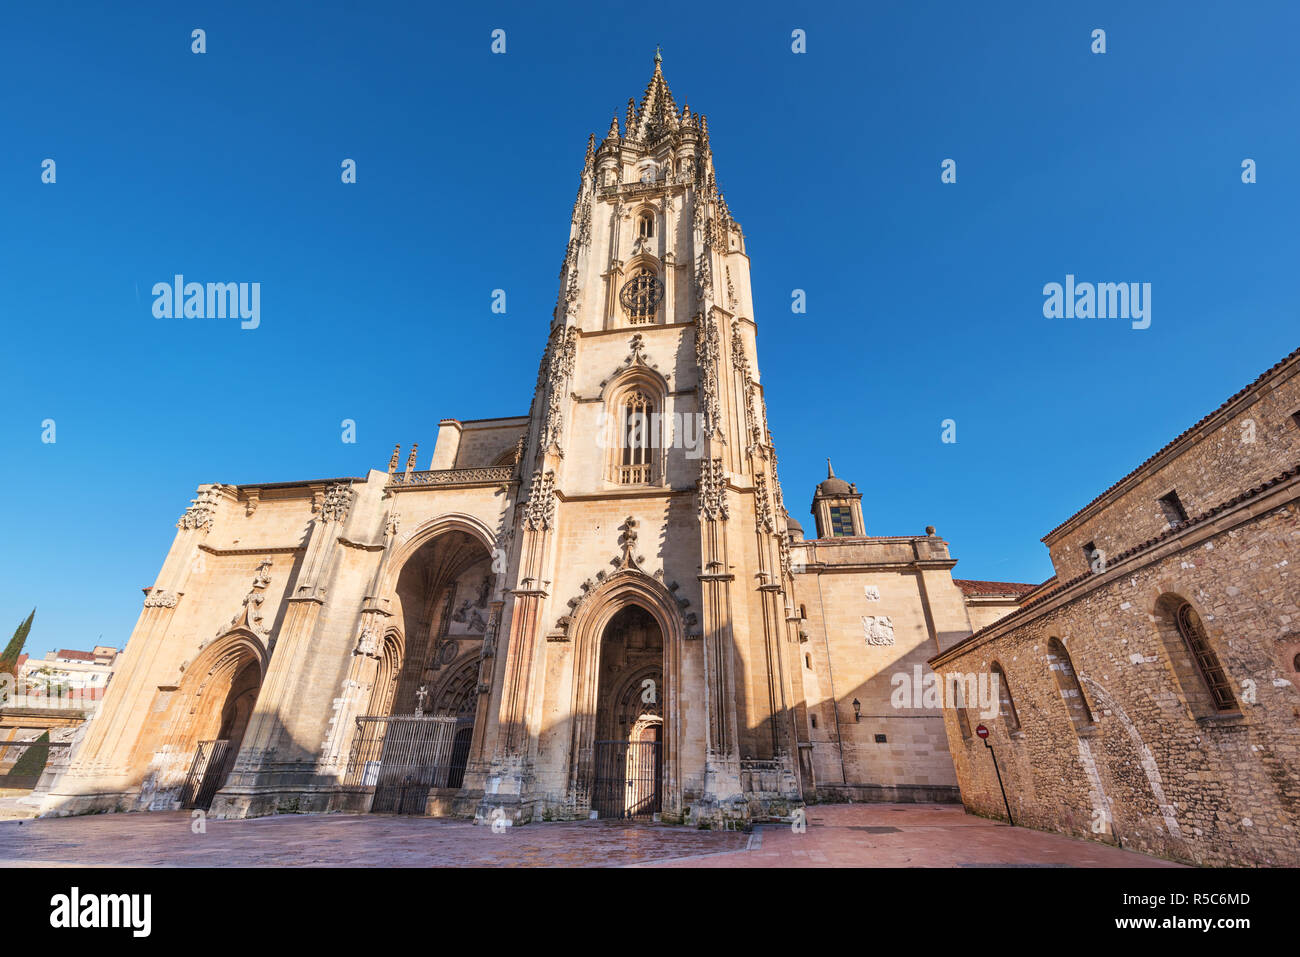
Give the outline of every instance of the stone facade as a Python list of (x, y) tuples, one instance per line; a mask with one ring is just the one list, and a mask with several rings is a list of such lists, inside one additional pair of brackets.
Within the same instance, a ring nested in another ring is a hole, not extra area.
[[(1001, 674), (1006, 688), (995, 717), (984, 719), (950, 707), (944, 713), (963, 801), (976, 814), (1007, 816), (989, 749), (970, 730), (977, 720), (987, 726), (1015, 823), (1098, 839), (1200, 864), (1300, 864), (1300, 584), (1295, 573), (1300, 535), (1300, 364), (1299, 351), (1274, 367), (1046, 537), (1058, 576), (1024, 598), (1025, 606), (930, 660), (943, 674)], [(1158, 500), (1175, 491), (1186, 517)], [(1090, 564), (1083, 545), (1101, 550)]]
[(806, 542), (785, 509), (761, 380), (745, 237), (718, 190), (706, 118), (676, 107), (657, 61), (644, 97), (586, 149), (555, 306), (529, 415), (496, 420), (443, 420), (426, 470), (415, 447), (362, 476), (276, 484), (202, 486), (183, 516), (99, 717), (46, 807), (58, 815), (101, 808), (148, 809), (198, 802), (210, 781), (212, 813), (229, 817), (293, 810), (366, 810), (379, 801), (400, 726), (439, 754), (420, 810), (518, 822), (634, 811), (631, 795), (608, 794), (609, 767), (642, 769), (649, 791), (635, 798), (667, 820), (716, 826), (778, 815), (819, 796), (955, 798), (953, 771), (937, 714), (887, 714), (890, 674), (913, 669), (972, 630), (945, 543), (934, 535), (869, 539), (852, 486), (823, 483), (813, 504), (821, 538)]

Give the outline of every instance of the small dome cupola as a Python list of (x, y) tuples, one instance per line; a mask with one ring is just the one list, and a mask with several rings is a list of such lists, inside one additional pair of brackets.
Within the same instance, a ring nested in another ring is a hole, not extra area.
[(828, 476), (816, 488), (811, 510), (816, 522), (818, 538), (860, 537), (865, 535), (861, 506), (861, 495), (854, 484), (837, 477), (828, 457)]

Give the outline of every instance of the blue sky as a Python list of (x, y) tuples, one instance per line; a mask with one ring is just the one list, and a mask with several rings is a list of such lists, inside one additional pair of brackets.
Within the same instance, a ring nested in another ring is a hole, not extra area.
[[(394, 443), (419, 441), (424, 465), (440, 420), (525, 413), (552, 309), (585, 142), (646, 88), (657, 43), (675, 99), (707, 114), (721, 183), (751, 254), (762, 372), (788, 507), (802, 523), (827, 456), (862, 492), (868, 534), (916, 534), (932, 523), (951, 543), (958, 577), (1040, 581), (1052, 572), (1040, 536), (1297, 345), (1300, 72), (1293, 52), (1300, 19), (1295, 3), (801, 4), (590, 4), (374, 4), (7, 4), (0, 13), (0, 291), (7, 343), (0, 421), (5, 487), (0, 499), (0, 638), (37, 606), (29, 650), (125, 643), (196, 485), (359, 475), (385, 465)], [(261, 282), (261, 325), (154, 319), (150, 288), (179, 271), (197, 280)], [(1082, 280), (1152, 283), (1152, 324), (1043, 318), (1043, 286), (1070, 273)], [(342, 159), (357, 160), (358, 184), (340, 184)], [(490, 313), (492, 289), (508, 291), (507, 315)], [(189, 52), (194, 27), (207, 30), (207, 54)], [(492, 29), (506, 29), (507, 54), (489, 52)], [(957, 160), (957, 184), (939, 182), (943, 159)], [(1090, 53), (1092, 29), (1106, 29), (1107, 53)], [(790, 52), (792, 29), (807, 31), (807, 54)], [(807, 314), (790, 312), (794, 288), (807, 290)], [(1241, 183), (1241, 161), (1257, 161), (1258, 183)], [(357, 421), (356, 444), (340, 441), (342, 419)], [(940, 442), (943, 419), (957, 421), (957, 443)], [(40, 182), (43, 159), (56, 160), (57, 183)], [(57, 442), (42, 443), (42, 420), (55, 419)]]

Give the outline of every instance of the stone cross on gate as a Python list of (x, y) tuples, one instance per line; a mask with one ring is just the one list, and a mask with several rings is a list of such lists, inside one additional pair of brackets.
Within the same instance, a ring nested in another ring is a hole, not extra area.
[(426, 685), (421, 685), (416, 693), (417, 705), (416, 703), (415, 715), (419, 716), (423, 715), (426, 702), (429, 695)]

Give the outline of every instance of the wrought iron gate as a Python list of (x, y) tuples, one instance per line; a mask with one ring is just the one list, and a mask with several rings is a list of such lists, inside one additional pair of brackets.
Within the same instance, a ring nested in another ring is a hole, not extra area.
[(180, 795), (181, 807), (208, 810), (217, 791), (225, 780), (230, 741), (223, 739), (200, 742)]
[(592, 808), (602, 818), (628, 818), (649, 817), (661, 811), (662, 799), (662, 744), (658, 741), (639, 741), (614, 740), (594, 742), (595, 775), (592, 796)]
[(421, 815), (425, 813), (430, 791), (448, 786), (453, 769), (453, 744), (457, 729), (463, 723), (453, 716), (364, 716), (357, 719), (358, 730), (349, 761), (346, 784), (375, 787), (371, 808), (371, 812)]

